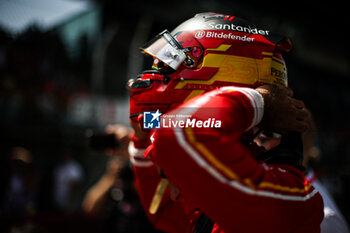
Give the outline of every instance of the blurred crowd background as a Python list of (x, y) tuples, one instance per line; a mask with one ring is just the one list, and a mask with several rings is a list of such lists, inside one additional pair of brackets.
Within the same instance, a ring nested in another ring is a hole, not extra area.
[[(137, 48), (165, 29), (172, 30), (180, 23), (197, 13), (210, 11), (235, 15), (291, 38), (295, 48), (286, 55), (290, 84), (297, 98), (302, 99), (314, 115), (317, 128), (316, 146), (314, 150), (314, 170), (333, 196), (345, 217), (350, 221), (350, 136), (350, 64), (348, 36), (350, 22), (347, 18), (346, 7), (342, 7), (340, 2), (274, 1), (212, 0), (200, 0), (167, 2), (95, 0), (90, 1), (66, 0), (0, 0), (0, 232), (46, 232), (124, 232), (114, 230), (111, 215), (116, 215), (120, 224), (136, 212), (122, 200), (129, 199), (114, 190), (111, 204), (119, 210), (118, 214), (107, 208), (104, 214), (88, 215), (82, 209), (82, 203), (87, 192), (106, 172), (110, 158), (103, 152), (90, 149), (87, 140), (87, 131), (103, 132), (108, 124), (119, 124), (128, 125), (128, 92), (125, 87), (128, 79), (133, 78), (150, 63)], [(119, 212), (124, 214), (122, 219)]]

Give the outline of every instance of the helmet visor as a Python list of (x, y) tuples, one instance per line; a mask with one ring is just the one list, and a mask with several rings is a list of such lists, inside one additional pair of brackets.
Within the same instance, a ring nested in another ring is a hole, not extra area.
[(154, 63), (156, 64), (160, 61), (164, 63), (173, 69), (176, 70), (186, 58), (186, 56), (181, 45), (178, 42), (167, 30), (165, 30), (141, 48), (142, 51), (154, 57)]

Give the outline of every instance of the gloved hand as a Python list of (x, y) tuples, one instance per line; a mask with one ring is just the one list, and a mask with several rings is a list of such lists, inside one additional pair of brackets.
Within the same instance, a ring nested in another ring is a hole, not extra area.
[(255, 89), (264, 97), (264, 114), (262, 120), (258, 126), (262, 129), (267, 131), (280, 133), (286, 135), (287, 131), (304, 132), (308, 129), (308, 121), (309, 113), (305, 107), (303, 101), (292, 98), (293, 94), (292, 90), (283, 87), (279, 87), (271, 85), (264, 85)]
[(134, 131), (131, 136), (131, 140), (133, 141), (135, 147), (138, 148), (147, 148), (147, 147), (150, 143), (150, 138), (151, 130), (142, 128), (143, 116), (141, 113), (137, 118), (137, 121), (131, 121), (131, 127), (132, 127)]

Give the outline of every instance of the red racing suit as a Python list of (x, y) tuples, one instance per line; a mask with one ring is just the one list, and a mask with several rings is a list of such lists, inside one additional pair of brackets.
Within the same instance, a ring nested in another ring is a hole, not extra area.
[(221, 127), (211, 127), (207, 128), (191, 127), (164, 129), (157, 130), (153, 136), (154, 142), (145, 149), (145, 145), (135, 138), (130, 146), (131, 159), (133, 163), (138, 190), (144, 206), (147, 212), (161, 176), (154, 162), (159, 166), (169, 180), (181, 190), (181, 198), (175, 202), (169, 199), (169, 190), (166, 190), (157, 213), (153, 214), (148, 214), (150, 219), (157, 228), (164, 231), (177, 233), (192, 232), (201, 212), (205, 213), (209, 218), (215, 222), (212, 232), (257, 232), (261, 233), (320, 232), (320, 226), (323, 216), (323, 201), (319, 194), (306, 179), (302, 172), (292, 166), (280, 164), (268, 165), (256, 159), (254, 154), (247, 144), (242, 141), (243, 134), (257, 125), (262, 119), (264, 102), (262, 97), (256, 90), (248, 88), (224, 87), (194, 98), (168, 113), (175, 118), (180, 115), (186, 115), (193, 119), (207, 120), (209, 116), (221, 121)]

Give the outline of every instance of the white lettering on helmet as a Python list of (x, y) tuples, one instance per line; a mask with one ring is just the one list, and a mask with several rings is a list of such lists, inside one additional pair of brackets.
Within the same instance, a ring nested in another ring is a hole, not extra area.
[(217, 24), (212, 22), (208, 24), (209, 29), (224, 30), (229, 30), (234, 31), (243, 32), (251, 34), (269, 35), (269, 31), (256, 28), (246, 27), (238, 25), (230, 24)]
[(211, 31), (207, 31), (205, 35), (205, 38), (211, 38), (226, 39), (237, 40), (249, 42), (253, 42), (255, 38), (254, 37), (250, 37), (246, 35), (242, 36), (234, 35), (233, 33), (229, 33), (221, 32), (219, 33)]

